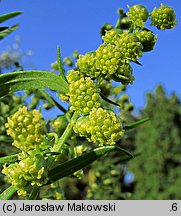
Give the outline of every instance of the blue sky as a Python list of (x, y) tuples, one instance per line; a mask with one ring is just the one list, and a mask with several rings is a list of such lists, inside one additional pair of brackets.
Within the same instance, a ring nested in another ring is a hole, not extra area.
[(119, 0), (75, 0), (30, 0), (23, 1), (21, 0), (3, 0), (0, 4), (0, 14), (15, 11), (23, 11), (24, 14), (6, 23), (9, 24), (19, 23), (20, 27), (16, 32), (9, 36), (0, 43), (0, 50), (4, 49), (7, 45), (13, 43), (13, 35), (19, 35), (21, 38), (21, 46), (22, 50), (32, 49), (34, 53), (30, 60), (36, 67), (36, 69), (46, 70), (50, 70), (50, 64), (56, 60), (56, 51), (57, 45), (60, 45), (63, 57), (71, 55), (74, 50), (78, 50), (82, 54), (96, 49), (101, 43), (101, 38), (99, 34), (100, 27), (105, 23), (110, 23), (115, 25), (118, 17), (117, 13), (117, 9), (121, 7), (127, 10), (127, 4), (131, 6), (135, 4), (143, 4), (151, 11), (155, 6), (158, 7), (163, 3), (173, 7), (175, 10), (179, 24), (173, 30), (159, 31), (154, 27), (150, 28), (159, 36), (154, 51), (149, 52), (144, 54), (140, 61), (143, 66), (134, 65), (134, 75), (136, 79), (133, 85), (129, 85), (128, 92), (132, 102), (139, 110), (145, 103), (145, 96), (146, 92), (154, 91), (156, 84), (163, 83), (166, 89), (168, 94), (174, 91), (181, 97), (181, 66), (180, 62), (181, 40), (181, 30), (180, 26), (181, 10), (181, 2), (178, 0), (167, 1), (161, 0), (154, 1), (146, 0), (127, 0), (123, 1)]

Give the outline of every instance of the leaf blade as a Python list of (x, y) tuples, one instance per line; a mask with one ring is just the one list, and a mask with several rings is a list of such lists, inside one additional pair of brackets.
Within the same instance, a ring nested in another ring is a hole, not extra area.
[(15, 17), (22, 14), (24, 12), (18, 11), (14, 11), (16, 12), (12, 12), (5, 14), (1, 15), (0, 18), (0, 23), (1, 23)]
[(50, 170), (48, 175), (51, 183), (59, 179), (72, 174), (82, 168), (90, 164), (99, 158), (112, 151), (115, 150), (120, 153), (120, 152), (125, 154), (130, 157), (133, 157), (133, 155), (124, 149), (120, 148), (116, 146), (103, 146), (105, 147), (100, 147), (83, 154), (80, 156), (76, 158), (70, 160), (66, 162), (62, 163), (55, 167)]
[(15, 187), (11, 185), (10, 187), (9, 187), (0, 194), (0, 200), (9, 200), (14, 193), (16, 192), (16, 188)]
[(59, 179), (72, 174), (78, 170), (88, 165), (93, 162), (100, 157), (109, 152), (115, 149), (115, 146), (104, 146), (106, 147), (101, 147), (85, 153), (78, 157), (63, 163), (53, 168), (49, 171), (49, 176), (50, 182), (53, 182)]
[(0, 97), (4, 96), (7, 94), (15, 92), (21, 90), (28, 90), (39, 89), (48, 88), (52, 90), (61, 92), (62, 93), (67, 93), (68, 89), (68, 85), (63, 78), (60, 77), (53, 73), (45, 71), (25, 71), (21, 72), (16, 72), (5, 74), (0, 75)]
[(17, 29), (19, 26), (17, 23), (16, 25), (15, 25), (4, 30), (0, 32), (0, 40), (1, 40)]
[(133, 128), (148, 121), (151, 120), (149, 118), (146, 118), (142, 119), (127, 125), (123, 127), (125, 130), (128, 130)]
[(0, 165), (2, 164), (6, 164), (4, 163), (9, 164), (16, 162), (18, 159), (18, 155), (20, 154), (12, 154), (14, 155), (3, 156), (5, 157), (0, 157)]

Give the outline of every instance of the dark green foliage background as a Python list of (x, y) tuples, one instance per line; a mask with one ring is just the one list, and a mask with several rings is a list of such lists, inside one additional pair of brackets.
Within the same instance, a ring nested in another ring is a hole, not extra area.
[(180, 131), (181, 123), (181, 111), (180, 102), (178, 98), (174, 93), (171, 97), (167, 97), (164, 90), (162, 86), (159, 85), (156, 89), (155, 92), (147, 95), (147, 103), (145, 109), (141, 113), (142, 118), (145, 116), (150, 118), (150, 120), (144, 124), (138, 127), (135, 135), (135, 139), (137, 150), (143, 152), (140, 156), (129, 162), (129, 170), (133, 172), (135, 176), (135, 184), (134, 197), (137, 199), (181, 199), (181, 129)]

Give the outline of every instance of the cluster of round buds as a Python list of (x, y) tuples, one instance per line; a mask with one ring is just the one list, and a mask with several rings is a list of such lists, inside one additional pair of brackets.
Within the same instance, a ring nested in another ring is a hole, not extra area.
[(128, 6), (129, 10), (130, 11), (126, 14), (129, 16), (130, 20), (136, 28), (137, 27), (143, 28), (144, 26), (144, 22), (146, 22), (148, 18), (149, 14), (149, 11), (142, 5), (135, 5), (132, 7)]
[(9, 182), (14, 186), (15, 186), (18, 191), (18, 195), (23, 195), (24, 197), (27, 193), (28, 188), (30, 185), (34, 186), (32, 185), (42, 186), (42, 185), (47, 183), (47, 175), (46, 162), (44, 158), (41, 154), (36, 154), (35, 152), (31, 152), (32, 154), (22, 158), (22, 159), (18, 164), (17, 162), (12, 164), (8, 166), (4, 165), (4, 167), (2, 171), (2, 173), (6, 175)]
[(59, 116), (49, 124), (52, 126), (53, 130), (59, 134), (62, 134), (66, 127), (67, 127), (68, 121), (66, 116), (65, 115), (61, 115)]
[(121, 53), (126, 62), (133, 61), (137, 61), (138, 58), (142, 56), (142, 51), (143, 47), (138, 37), (133, 33), (123, 32), (120, 36), (119, 40), (116, 41), (116, 46), (120, 47), (121, 51)]
[(87, 76), (89, 76), (93, 78), (99, 77), (100, 73), (97, 69), (96, 67), (95, 69), (95, 58), (96, 60), (95, 55), (96, 55), (95, 52), (90, 52), (83, 55), (79, 56), (79, 58), (77, 62), (77, 67), (78, 65), (79, 70)]
[(80, 145), (75, 146), (74, 149), (74, 153), (76, 157), (81, 155), (87, 151), (90, 150), (90, 147), (86, 142)]
[(66, 76), (68, 83), (71, 83), (78, 80), (83, 77), (85, 76), (81, 73), (79, 72), (81, 71), (75, 70), (69, 70), (67, 76)]
[(116, 44), (116, 41), (118, 41), (120, 36), (121, 33), (122, 35), (122, 31), (119, 29), (111, 29), (110, 31), (106, 31), (106, 33), (103, 37), (102, 35), (102, 38), (104, 42), (105, 43), (115, 44), (114, 45)]
[(43, 143), (45, 132), (45, 121), (42, 117), (41, 113), (37, 110), (28, 111), (27, 107), (23, 106), (25, 107), (20, 108), (17, 112), (10, 117), (8, 117), (8, 121), (5, 125), (7, 129), (7, 134), (11, 136), (14, 140), (13, 145), (22, 150), (23, 151), (27, 151), (31, 149), (33, 149), (37, 146), (40, 147), (44, 144)]
[(135, 32), (136, 35), (139, 39), (143, 47), (143, 52), (154, 50), (153, 49), (157, 39), (157, 35), (155, 35), (151, 32), (153, 31), (141, 30), (143, 31), (139, 31)]
[(79, 128), (80, 122), (76, 123), (74, 127), (75, 132), (80, 134), (80, 136), (84, 136), (90, 141), (95, 143), (99, 143), (99, 146), (108, 145), (112, 145), (122, 137), (124, 133), (121, 123), (116, 115), (111, 111), (107, 111), (101, 108), (96, 109), (94, 108), (87, 117), (82, 117), (85, 119), (81, 122), (82, 124), (81, 128), (80, 126)]
[(122, 63), (119, 67), (116, 72), (112, 77), (114, 80), (120, 82), (124, 85), (128, 85), (129, 83), (132, 84), (135, 78), (134, 77), (132, 74), (133, 69), (132, 68), (130, 64), (128, 63)]
[(74, 82), (70, 83), (69, 88), (69, 101), (71, 105), (71, 110), (75, 110), (80, 114), (85, 114), (89, 113), (92, 109), (93, 107), (97, 108), (101, 105), (101, 101), (99, 95), (100, 90), (90, 77), (82, 77), (82, 78)]
[(96, 60), (95, 65), (98, 70), (102, 72), (100, 73), (104, 75), (109, 75), (114, 74), (119, 66), (121, 59), (122, 53), (121, 55), (120, 48), (114, 45), (110, 44), (103, 44), (99, 46), (99, 47), (96, 51)]
[(174, 28), (174, 27), (177, 23), (176, 19), (175, 21), (176, 16), (173, 8), (170, 7), (166, 5), (162, 4), (161, 5), (158, 9), (156, 8), (155, 7), (151, 14), (151, 21), (152, 21), (151, 25), (153, 25), (157, 27), (159, 29), (163, 30), (167, 29), (171, 29)]

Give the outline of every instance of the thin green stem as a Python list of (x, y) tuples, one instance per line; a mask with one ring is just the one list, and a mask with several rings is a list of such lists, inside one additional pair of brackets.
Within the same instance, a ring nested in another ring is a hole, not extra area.
[[(54, 144), (53, 149), (52, 147), (51, 152), (60, 152), (62, 148), (66, 142), (68, 138), (69, 138), (73, 131), (73, 126), (77, 119), (79, 115), (77, 112), (75, 112), (72, 117), (64, 132), (60, 138), (59, 138), (58, 142)], [(51, 168), (55, 159), (55, 157), (50, 157), (48, 163), (49, 161), (49, 168)]]
[(68, 125), (64, 132), (56, 144), (53, 146), (52, 151), (55, 152), (60, 152), (60, 151), (62, 147), (70, 136), (73, 130), (73, 126), (78, 117), (79, 116), (77, 112), (75, 112), (72, 117), (71, 120)]

